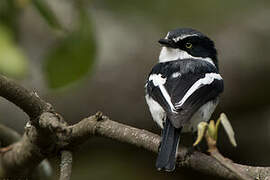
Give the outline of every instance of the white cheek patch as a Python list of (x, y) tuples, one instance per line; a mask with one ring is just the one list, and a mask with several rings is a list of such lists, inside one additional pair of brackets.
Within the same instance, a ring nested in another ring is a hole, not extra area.
[(162, 75), (160, 74), (152, 74), (151, 76), (150, 74), (149, 81), (152, 81), (154, 85), (155, 86), (159, 87), (160, 90), (163, 96), (170, 107), (171, 111), (175, 113), (176, 113), (176, 110), (174, 106), (171, 101), (171, 98), (168, 93), (164, 85), (166, 82), (167, 78), (162, 78)]
[(212, 59), (208, 57), (206, 58), (199, 57), (195, 57), (189, 54), (185, 51), (178, 49), (166, 47), (162, 47), (159, 58), (159, 62), (165, 62), (178, 60), (187, 59), (193, 59), (202, 60), (210, 63), (215, 66), (215, 65), (212, 60)]
[(162, 47), (159, 58), (159, 62), (165, 62), (169, 61), (178, 60), (180, 55), (180, 51), (179, 49), (175, 49), (166, 47)]
[(221, 78), (220, 74), (214, 73), (208, 73), (204, 75), (206, 76), (205, 77), (198, 80), (192, 85), (184, 96), (181, 100), (180, 102), (176, 103), (176, 106), (174, 107), (181, 107), (190, 96), (197, 90), (205, 85), (209, 85), (210, 84), (215, 80), (217, 79), (218, 80), (222, 80), (222, 76)]

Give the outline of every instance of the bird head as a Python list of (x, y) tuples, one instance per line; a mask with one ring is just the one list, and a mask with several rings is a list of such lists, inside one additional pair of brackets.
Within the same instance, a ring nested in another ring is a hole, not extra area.
[(190, 28), (179, 28), (181, 29), (176, 29), (168, 32), (168, 33), (165, 38), (161, 39), (158, 41), (162, 46), (161, 52), (160, 53), (159, 60), (160, 62), (164, 62), (185, 59), (191, 59), (204, 60), (209, 62), (213, 64), (217, 67), (217, 52), (214, 45), (214, 42), (209, 38), (205, 35), (198, 31)]

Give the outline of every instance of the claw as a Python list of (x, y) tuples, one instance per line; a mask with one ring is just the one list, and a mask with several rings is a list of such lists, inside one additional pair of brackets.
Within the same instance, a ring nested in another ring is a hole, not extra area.
[(201, 141), (202, 140), (207, 129), (208, 125), (206, 122), (200, 122), (198, 125), (197, 130), (198, 128), (197, 138), (193, 145), (194, 146), (198, 145)]

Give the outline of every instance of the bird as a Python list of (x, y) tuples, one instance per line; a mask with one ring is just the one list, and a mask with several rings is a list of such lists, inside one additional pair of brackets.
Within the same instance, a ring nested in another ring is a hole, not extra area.
[(147, 78), (145, 86), (145, 98), (153, 119), (161, 129), (161, 141), (159, 148), (158, 156), (156, 162), (156, 168), (160, 171), (174, 171), (175, 168), (177, 152), (181, 134), (189, 132), (196, 133), (197, 129), (197, 125), (201, 122), (208, 122), (211, 116), (219, 102), (219, 98), (224, 89), (223, 79), (219, 72), (217, 53), (214, 43), (211, 39), (199, 31), (191, 28), (178, 28), (168, 32), (166, 36), (158, 41), (161, 46), (161, 49), (157, 64), (155, 64)]

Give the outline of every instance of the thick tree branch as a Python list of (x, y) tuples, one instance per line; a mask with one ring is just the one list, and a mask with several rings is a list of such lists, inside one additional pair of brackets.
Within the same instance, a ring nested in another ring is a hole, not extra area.
[(0, 177), (7, 177), (11, 175), (15, 177), (22, 177), (27, 176), (32, 173), (33, 168), (37, 167), (39, 163), (49, 155), (51, 155), (57, 151), (58, 145), (55, 140), (57, 133), (64, 128), (59, 128), (60, 124), (66, 125), (66, 124), (59, 115), (54, 112), (52, 106), (41, 99), (35, 92), (31, 92), (27, 90), (13, 81), (3, 76), (0, 76), (0, 96), (1, 96), (13, 103), (23, 110), (30, 118), (30, 120), (26, 126), (26, 130), (22, 138), (11, 146), (1, 153), (0, 166), (1, 171), (0, 173)]
[(1, 96), (13, 103), (23, 110), (30, 118), (32, 120), (34, 120), (44, 112), (46, 111), (50, 111), (52, 110), (52, 106), (44, 101), (40, 98), (38, 96), (35, 92), (31, 92), (27, 90), (18, 84), (11, 80), (3, 76), (0, 76), (0, 96)]
[[(2, 146), (8, 146), (4, 148), (0, 148), (1, 153), (5, 154), (4, 153), (6, 152), (11, 151), (15, 147), (9, 145), (16, 142), (20, 140), (21, 138), (20, 134), (18, 133), (14, 130), (5, 126), (5, 125), (0, 124), (0, 141)], [(52, 173), (51, 171), (51, 167), (48, 161), (45, 159), (39, 166), (35, 168), (35, 170), (32, 169), (33, 178), (35, 179), (39, 179), (48, 180), (48, 178), (50, 178)], [(0, 171), (1, 176), (0, 177), (7, 176), (5, 172), (2, 167)], [(2, 160), (2, 159), (0, 160), (1, 162)]]
[(46, 112), (40, 116), (39, 121), (39, 127), (32, 126), (30, 122), (26, 125), (25, 132), (21, 140), (17, 142), (10, 146), (8, 151), (1, 153), (1, 159), (0, 167), (3, 171), (1, 175), (3, 177), (8, 177), (9, 174), (11, 174), (15, 177), (20, 177), (24, 176), (26, 177), (31, 174), (33, 169), (44, 159), (57, 153), (61, 146), (59, 142), (58, 144), (57, 134), (60, 133), (64, 136), (66, 135), (67, 131), (65, 131), (64, 127), (66, 124), (61, 123), (58, 116), (52, 113)]

